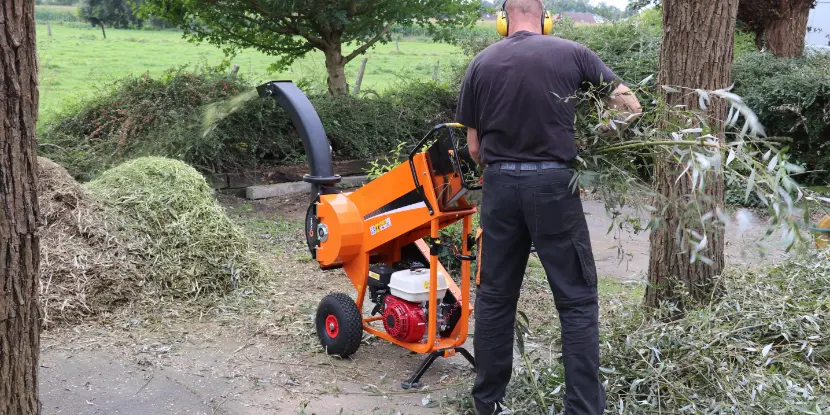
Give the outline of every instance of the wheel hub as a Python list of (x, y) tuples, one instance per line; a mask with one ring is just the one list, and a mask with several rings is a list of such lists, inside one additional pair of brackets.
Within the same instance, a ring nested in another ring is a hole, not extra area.
[(339, 328), (337, 320), (334, 315), (329, 315), (326, 319), (326, 331), (328, 335), (332, 338), (336, 338), (339, 332)]

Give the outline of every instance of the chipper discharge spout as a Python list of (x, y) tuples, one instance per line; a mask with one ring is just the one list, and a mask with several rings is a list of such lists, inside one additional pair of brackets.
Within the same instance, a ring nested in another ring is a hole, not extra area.
[[(268, 82), (258, 88), (261, 96), (273, 96), (288, 112), (303, 141), (311, 171), (304, 179), (314, 185), (305, 223), (306, 241), (312, 257), (324, 269), (342, 268), (356, 291), (355, 299), (344, 293), (331, 293), (323, 298), (317, 309), (315, 323), (319, 339), (327, 353), (347, 357), (357, 352), (364, 331), (407, 349), (427, 356), (411, 377), (402, 383), (403, 388), (417, 387), (419, 380), (436, 358), (453, 356), (458, 352), (475, 367), (474, 358), (462, 346), (467, 340), (469, 316), (473, 309), (470, 299), (472, 248), (476, 241), (472, 228), (472, 219), (477, 207), (469, 200), (469, 191), (481, 189), (467, 175), (475, 165), (457, 146), (454, 131), (464, 126), (454, 123), (436, 125), (412, 150), (407, 160), (358, 189), (350, 192), (341, 191), (336, 186), (340, 178), (333, 173), (330, 147), (318, 115), (304, 94), (289, 81)], [(462, 221), (462, 248), (454, 254), (461, 263), (460, 287), (439, 261), (438, 255), (446, 246), (439, 240), (439, 230)], [(371, 304), (364, 302), (367, 295)]]

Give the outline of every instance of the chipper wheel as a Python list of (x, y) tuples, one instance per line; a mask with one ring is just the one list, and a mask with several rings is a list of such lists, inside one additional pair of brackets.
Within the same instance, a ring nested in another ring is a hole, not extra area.
[(322, 299), (317, 309), (315, 323), (318, 336), (325, 351), (330, 355), (335, 355), (345, 358), (356, 352), (362, 339), (362, 318), (355, 302), (347, 295), (343, 293), (331, 293)]

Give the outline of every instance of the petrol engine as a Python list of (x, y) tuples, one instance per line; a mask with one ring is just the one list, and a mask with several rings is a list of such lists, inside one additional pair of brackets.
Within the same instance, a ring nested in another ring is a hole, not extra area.
[[(392, 267), (382, 264), (371, 265), (369, 274), (368, 287), (372, 301), (375, 305), (371, 315), (381, 314), (384, 330), (395, 339), (406, 342), (423, 342), (427, 339), (430, 269), (417, 261), (409, 262), (396, 262)], [(460, 302), (454, 298), (448, 289), (444, 275), (439, 271), (437, 279), (438, 284), (436, 298), (439, 303), (436, 319), (437, 335), (444, 337), (449, 336), (460, 316)]]

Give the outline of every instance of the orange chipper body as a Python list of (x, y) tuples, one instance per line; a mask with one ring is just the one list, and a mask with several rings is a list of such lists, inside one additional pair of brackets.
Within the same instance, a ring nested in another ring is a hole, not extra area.
[[(331, 293), (323, 298), (317, 310), (315, 324), (321, 343), (328, 353), (345, 357), (356, 352), (364, 331), (414, 352), (429, 355), (410, 378), (402, 383), (403, 388), (416, 387), (420, 378), (437, 357), (448, 357), (460, 353), (475, 367), (474, 358), (461, 346), (467, 341), (469, 317), (474, 308), (470, 302), (472, 249), (478, 238), (473, 234), (472, 219), (477, 209), (467, 198), (468, 192), (481, 188), (466, 181), (462, 153), (455, 147), (454, 130), (464, 126), (454, 123), (436, 125), (414, 148), (406, 161), (354, 191), (344, 193), (335, 186), (341, 179), (332, 172), (330, 149), (318, 117), (307, 98), (290, 82), (276, 81), (258, 87), (261, 96), (273, 96), (289, 113), (303, 141), (312, 172), (304, 178), (313, 188), (305, 225), (307, 243), (311, 254), (323, 270), (342, 268), (357, 293), (354, 299), (344, 293)], [(439, 240), (439, 230), (458, 222), (462, 222), (462, 249), (454, 254), (461, 263), (460, 284), (456, 283), (438, 259), (440, 251), (448, 246)], [(367, 300), (376, 304), (370, 313), (365, 312)]]
[[(409, 164), (403, 163), (353, 192), (321, 196), (316, 208), (316, 215), (326, 234), (316, 251), (316, 259), (323, 268), (342, 267), (357, 291), (357, 307), (361, 308), (367, 287), (370, 263), (375, 261), (390, 264), (400, 261), (403, 247), (413, 243), (428, 260), (430, 296), (428, 339), (426, 343), (407, 343), (399, 341), (370, 325), (379, 318), (365, 318), (363, 328), (369, 332), (418, 353), (429, 353), (442, 348), (459, 346), (466, 341), (468, 315), (472, 308), (468, 301), (470, 289), (470, 271), (469, 262), (462, 268), (460, 289), (437, 259), (438, 252), (430, 253), (431, 247), (423, 238), (439, 239), (438, 230), (459, 221), (463, 222), (462, 235), (470, 235), (472, 226), (472, 216), (476, 211), (476, 207), (460, 203), (455, 210), (443, 211), (434, 189), (438, 180), (431, 174), (430, 161), (426, 152), (414, 155), (412, 161), (426, 200), (421, 202)], [(443, 276), (450, 292), (468, 305), (461, 310), (461, 317), (456, 329), (456, 336), (435, 339), (436, 297), (439, 270)], [(450, 177), (450, 183), (440, 183), (450, 188), (454, 185), (460, 188), (460, 176)], [(470, 256), (470, 248), (464, 239), (462, 255)], [(433, 209), (433, 214), (428, 211), (427, 202)]]

